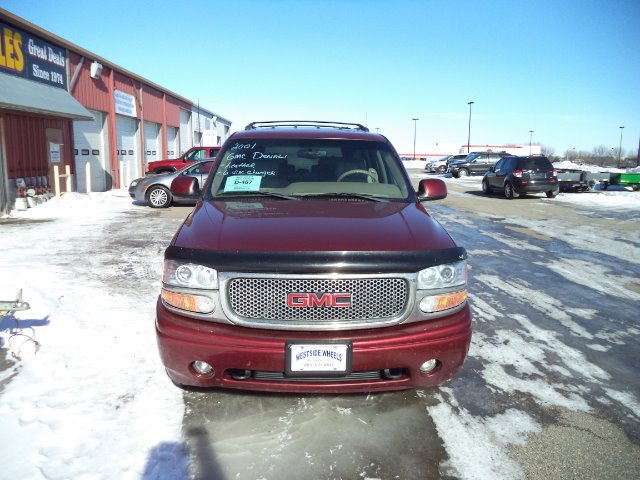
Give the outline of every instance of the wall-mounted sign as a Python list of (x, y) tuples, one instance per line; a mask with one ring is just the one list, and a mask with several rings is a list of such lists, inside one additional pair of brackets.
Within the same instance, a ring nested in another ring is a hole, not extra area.
[(60, 154), (60, 144), (50, 142), (49, 144), (50, 162), (53, 163), (59, 163), (61, 159)]
[(5, 23), (0, 22), (0, 72), (10, 74), (60, 88), (67, 89), (66, 54), (65, 50), (38, 37), (31, 35)]
[(135, 101), (134, 96), (124, 92), (115, 89), (114, 95), (115, 109), (115, 113), (131, 117), (137, 117), (137, 113)]

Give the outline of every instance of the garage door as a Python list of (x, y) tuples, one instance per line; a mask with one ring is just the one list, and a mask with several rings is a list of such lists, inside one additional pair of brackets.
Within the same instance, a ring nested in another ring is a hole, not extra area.
[(118, 160), (120, 167), (120, 176), (121, 188), (127, 187), (133, 179), (140, 177), (139, 159), (139, 155), (136, 138), (137, 134), (137, 120), (134, 118), (116, 115), (116, 136), (118, 155)]
[[(106, 115), (99, 111), (89, 110), (93, 117), (93, 121), (73, 121), (73, 142), (77, 189), (81, 193), (106, 191), (111, 188), (110, 174), (107, 168), (109, 164), (106, 145), (106, 124), (105, 119)], [(87, 182), (87, 174), (89, 179)]]
[(160, 148), (161, 144), (160, 139), (160, 125), (152, 122), (144, 122), (145, 150), (145, 167), (151, 161), (159, 160), (163, 158), (162, 153)]
[(179, 157), (178, 138), (178, 128), (174, 127), (167, 126), (167, 149), (166, 158), (175, 158)]
[(190, 131), (189, 124), (190, 112), (181, 109), (180, 112), (180, 156), (185, 152), (192, 146), (190, 140)]

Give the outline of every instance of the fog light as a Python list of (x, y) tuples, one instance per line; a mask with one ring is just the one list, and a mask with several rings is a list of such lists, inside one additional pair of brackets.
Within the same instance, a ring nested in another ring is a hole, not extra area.
[(208, 363), (204, 361), (194, 361), (191, 365), (191, 366), (196, 373), (202, 375), (208, 375), (213, 374), (214, 370), (213, 366)]
[(436, 359), (430, 359), (423, 363), (420, 367), (420, 372), (423, 373), (430, 373), (437, 367), (438, 363)]

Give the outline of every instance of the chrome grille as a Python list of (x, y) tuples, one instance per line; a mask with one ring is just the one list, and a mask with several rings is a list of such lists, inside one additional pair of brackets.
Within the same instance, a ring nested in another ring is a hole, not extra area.
[[(238, 277), (230, 280), (227, 285), (228, 300), (232, 315), (249, 321), (258, 320), (290, 321), (294, 323), (319, 324), (330, 322), (386, 322), (403, 314), (407, 304), (409, 288), (405, 278), (350, 278), (312, 279), (270, 278)], [(352, 306), (340, 307), (291, 307), (287, 305), (287, 297), (289, 293), (310, 293), (320, 295), (327, 293), (352, 293)]]

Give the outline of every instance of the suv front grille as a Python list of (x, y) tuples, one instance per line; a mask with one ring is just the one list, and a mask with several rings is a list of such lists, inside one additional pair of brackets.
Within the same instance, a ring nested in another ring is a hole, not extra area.
[[(407, 281), (403, 278), (355, 278), (307, 279), (239, 277), (230, 279), (227, 285), (228, 303), (232, 316), (246, 323), (262, 322), (272, 320), (278, 322), (291, 322), (295, 324), (319, 324), (333, 322), (360, 323), (386, 323), (401, 316), (407, 307), (409, 289)], [(313, 294), (317, 297), (334, 293), (342, 294), (351, 293), (351, 306), (289, 306), (287, 300), (290, 293), (301, 294)]]

